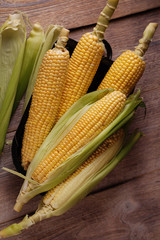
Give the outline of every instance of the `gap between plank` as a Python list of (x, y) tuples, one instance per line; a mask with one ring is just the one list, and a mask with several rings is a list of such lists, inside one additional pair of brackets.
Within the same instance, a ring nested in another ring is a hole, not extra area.
[[(101, 193), (103, 192), (117, 187), (128, 183), (129, 182), (133, 181), (146, 175), (148, 175), (155, 172), (160, 170), (160, 169), (156, 169), (156, 170), (151, 171), (147, 173), (141, 175), (130, 179), (125, 181), (123, 181), (119, 183), (112, 185), (106, 188), (102, 188), (98, 190), (94, 191), (93, 191), (84, 198), (84, 199), (90, 196), (97, 195), (95, 194)], [(24, 215), (8, 220), (10, 221), (1, 222), (1, 224), (6, 224), (7, 222), (9, 226), (10, 225), (9, 223), (13, 221), (17, 221), (18, 220), (18, 222), (16, 223), (18, 223), (27, 215), (29, 216), (34, 214), (36, 212), (32, 211), (34, 212), (31, 211)]]
[(160, 169), (156, 169), (151, 171), (150, 171), (146, 173), (142, 174), (138, 176), (136, 176), (127, 180), (119, 182), (119, 183), (111, 185), (107, 187), (103, 187), (99, 189), (94, 191), (94, 190), (89, 194), (88, 195), (88, 196), (97, 194), (104, 191), (115, 188), (119, 186), (135, 180), (145, 176), (146, 175), (153, 173), (157, 171), (160, 171)]
[[(156, 6), (155, 8), (153, 8), (141, 11), (142, 12), (136, 12), (131, 14), (127, 14), (122, 16), (116, 17), (111, 19), (110, 22), (120, 20), (118, 19), (123, 19), (129, 17), (135, 16), (140, 14), (149, 13), (153, 11), (158, 10), (160, 9), (160, 7), (157, 8)], [(93, 28), (96, 24), (96, 22), (88, 25), (85, 25), (74, 28), (69, 28), (70, 31), (74, 31), (84, 29), (91, 27)]]

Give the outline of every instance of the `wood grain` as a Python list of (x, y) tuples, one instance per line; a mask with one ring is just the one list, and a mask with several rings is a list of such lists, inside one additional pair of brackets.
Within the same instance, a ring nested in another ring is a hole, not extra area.
[[(157, 32), (155, 36), (145, 57), (147, 63), (145, 72), (137, 87), (141, 87), (143, 97), (147, 107), (147, 114), (144, 120), (144, 111), (139, 110), (135, 119), (130, 129), (138, 128), (144, 132), (145, 136), (141, 139), (139, 144), (137, 144), (135, 148), (128, 156), (115, 170), (103, 183), (98, 186), (98, 189), (104, 188), (118, 183), (123, 182), (140, 175), (146, 173), (151, 170), (153, 170), (160, 166), (159, 163), (158, 158), (160, 154), (159, 147), (158, 143), (160, 138), (160, 134), (156, 130), (160, 128), (160, 111), (156, 111), (158, 110), (160, 104), (159, 95), (160, 86), (159, 85), (159, 77), (160, 73), (159, 62), (158, 60), (160, 55), (160, 29), (157, 29)], [(138, 40), (141, 36), (146, 24), (143, 20), (144, 18), (147, 19), (147, 22), (153, 21), (157, 21), (159, 16), (160, 10), (156, 10), (147, 13), (121, 19), (112, 23), (110, 28), (106, 34), (106, 39), (111, 43), (113, 50), (113, 58), (115, 59), (120, 53), (122, 49), (134, 49), (133, 46), (137, 45)], [(12, 119), (9, 129), (9, 131), (15, 130), (18, 124), (21, 115), (16, 114), (16, 117)], [(2, 158), (6, 166), (8, 166), (8, 163), (12, 160), (6, 154), (8, 153), (8, 149), (5, 148), (4, 157)], [(71, 37), (72, 37), (78, 40), (83, 31), (76, 30), (71, 32)], [(125, 34), (128, 28), (128, 22), (132, 29), (132, 33), (130, 33), (130, 38), (125, 38)], [(138, 26), (140, 30), (134, 27), (137, 17), (142, 24)], [(85, 28), (85, 31), (92, 30), (89, 28)], [(146, 148), (146, 146), (152, 146), (152, 148)], [(117, 44), (117, 39), (119, 39), (119, 44)], [(119, 31), (115, 31), (118, 27)], [(152, 162), (150, 157), (152, 154)]]
[[(5, 18), (6, 19), (9, 13), (11, 13), (16, 10), (22, 11), (27, 14), (32, 22), (36, 22), (37, 21), (41, 23), (45, 27), (50, 24), (60, 24), (67, 28), (75, 28), (92, 24), (95, 24), (99, 15), (99, 14), (104, 7), (107, 0), (96, 1), (98, 0), (87, 0), (89, 1), (81, 0), (76, 1), (72, 0), (68, 1), (60, 0), (58, 2), (54, 0), (41, 1), (39, 0), (34, 1), (30, 0), (26, 1), (20, 0), (2, 0), (0, 7), (0, 26), (3, 22)], [(160, 7), (160, 0), (140, 0), (142, 1), (136, 0), (120, 0), (118, 7), (113, 17), (114, 18), (118, 18), (129, 15), (155, 8)]]
[[(100, 191), (107, 188), (121, 183), (155, 170), (160, 167), (159, 159), (160, 153), (159, 147), (160, 135), (157, 129), (160, 129), (160, 111), (157, 111), (160, 105), (159, 94), (159, 78), (160, 71), (159, 66), (158, 59), (160, 55), (159, 49), (160, 41), (160, 34), (156, 34), (154, 39), (146, 56), (146, 60), (148, 64), (146, 68), (147, 73), (141, 79), (139, 86), (142, 90), (142, 95), (144, 98), (147, 108), (147, 114), (144, 120), (144, 111), (139, 111), (130, 129), (134, 129), (138, 127), (143, 131), (145, 135), (126, 158), (119, 164), (115, 170), (96, 187), (95, 191)], [(123, 32), (127, 32), (129, 21), (130, 26), (134, 26), (137, 16), (132, 16), (113, 22), (107, 36), (112, 43), (114, 51), (114, 59), (120, 52), (121, 48), (124, 49), (126, 44), (126, 50), (137, 43), (137, 38), (133, 35), (137, 35), (141, 36), (141, 33), (137, 33), (137, 28), (132, 28), (131, 37), (124, 40), (125, 37)], [(0, 175), (2, 179), (0, 183), (1, 194), (1, 198), (6, 200), (8, 209), (12, 209), (18, 189), (22, 182), (21, 180), (1, 170)], [(4, 151), (1, 157), (1, 166), (5, 166), (9, 168), (14, 169), (11, 156), (11, 145), (5, 145)], [(18, 111), (12, 120), (9, 129), (10, 132), (7, 136), (7, 140), (12, 140), (14, 133), (13, 131), (17, 126), (21, 116), (20, 112), (21, 112), (22, 107), (21, 104)], [(144, 16), (150, 21), (157, 20), (159, 12), (159, 10), (155, 10), (153, 15), (153, 11), (146, 14), (139, 14), (138, 17), (142, 25), (138, 27), (143, 30), (146, 24), (143, 20)], [(0, 221), (7, 221), (16, 216), (12, 211), (7, 216), (7, 207)], [(71, 32), (71, 36), (78, 39), (80, 36), (80, 30)], [(5, 189), (9, 189), (10, 187), (13, 191), (6, 196)], [(154, 74), (154, 80), (150, 85), (150, 79)], [(119, 45), (115, 44), (117, 38), (120, 38)], [(0, 204), (0, 209), (3, 208), (3, 201)], [(91, 29), (85, 28), (85, 32)], [(12, 183), (16, 180), (16, 186)], [(114, 31), (118, 32), (116, 37)], [(115, 31), (118, 26), (119, 31)], [(154, 62), (154, 68), (151, 67)], [(29, 208), (29, 212), (33, 210)], [(27, 209), (28, 211), (28, 204)]]
[[(107, 240), (105, 239), (114, 240), (159, 240), (160, 232), (160, 208), (159, 193), (160, 189), (159, 178), (159, 170), (151, 173), (114, 188), (105, 191), (100, 193), (89, 196), (83, 200), (67, 213), (59, 217), (53, 217), (37, 224), (24, 232), (24, 233), (18, 236), (10, 238), (12, 240), (26, 240), (30, 239), (37, 240), (43, 239), (44, 240), (52, 240), (50, 239), (59, 240), (86, 240), (90, 239), (95, 240)], [(20, 221), (21, 218), (17, 218), (1, 225), (1, 228), (5, 227), (9, 224)]]
[[(113, 51), (113, 60), (115, 60), (124, 50), (129, 49), (134, 50), (134, 48), (138, 43), (139, 37), (140, 39), (145, 28), (149, 22), (160, 22), (159, 17), (160, 13), (160, 9), (156, 9), (158, 10), (153, 10), (146, 13), (142, 13), (128, 17), (123, 18), (116, 21), (111, 22), (109, 27), (105, 34), (105, 39), (109, 42), (112, 47)], [(160, 70), (159, 66), (160, 46), (160, 27), (159, 27), (149, 48), (145, 56), (146, 66), (145, 72), (138, 85), (138, 87), (141, 87), (142, 91), (145, 92), (149, 90), (156, 89), (159, 87), (159, 80)], [(22, 107), (24, 101), (22, 100), (19, 107), (11, 120), (10, 126), (9, 127), (8, 132), (15, 131), (17, 128), (22, 115)], [(86, 28), (71, 30), (70, 37), (78, 41), (84, 32), (92, 31), (93, 27), (84, 27)], [(154, 72), (154, 80), (151, 85), (151, 80), (153, 77)], [(139, 20), (139, 25), (137, 25), (137, 17)], [(129, 37), (127, 36), (129, 31)], [(154, 64), (154, 68), (152, 67)]]
[[(160, 67), (159, 63), (160, 55), (160, 27), (159, 27), (145, 57), (147, 63), (145, 72), (137, 87), (140, 87), (147, 107), (147, 114), (144, 119), (144, 111), (138, 110), (137, 115), (132, 124), (130, 130), (139, 127), (145, 134), (130, 153), (94, 190), (92, 194), (82, 201), (75, 207), (67, 213), (60, 217), (53, 218), (43, 221), (22, 234), (10, 239), (17, 240), (26, 240), (30, 239), (35, 240), (49, 240), (53, 239), (58, 240), (86, 240), (90, 239), (95, 240), (131, 240), (159, 240), (160, 232), (160, 164), (159, 160), (160, 156), (160, 150), (159, 146), (160, 140), (160, 110), (159, 112), (160, 100), (159, 96), (160, 88), (159, 80), (160, 72)], [(98, 16), (106, 1), (93, 1), (89, 0), (85, 1), (41, 1), (3, 0), (0, 6), (0, 23), (2, 23), (7, 14), (17, 8), (29, 14), (32, 21), (39, 20), (44, 27), (51, 21), (58, 23), (60, 22), (67, 27), (72, 29), (70, 36), (78, 41), (83, 32), (91, 31)], [(120, 0), (119, 6), (109, 27), (105, 35), (105, 39), (109, 41), (113, 49), (113, 60), (124, 50), (129, 49), (133, 50), (145, 27), (151, 21), (160, 22), (160, 4), (159, 0), (150, 1), (148, 0), (136, 1), (126, 0)], [(24, 207), (23, 211), (19, 213), (15, 213), (12, 209), (22, 181), (21, 179), (6, 172), (0, 169), (0, 229), (20, 220), (27, 213), (31, 213), (36, 209), (40, 196), (34, 199)], [(23, 100), (21, 104), (12, 119), (8, 130), (7, 141), (12, 139), (21, 117)], [(0, 167), (5, 166), (9, 168), (14, 169), (11, 157), (11, 145), (6, 144), (2, 155), (0, 159)]]
[[(159, 112), (160, 101), (159, 97), (160, 89), (159, 79), (160, 73), (160, 66), (159, 62), (160, 52), (160, 28), (158, 28), (157, 31), (149, 48), (145, 55), (146, 67), (145, 71), (142, 78), (137, 85), (137, 88), (140, 88), (147, 108), (147, 114), (144, 119), (144, 111), (138, 110), (136, 117), (130, 129), (138, 128), (143, 131), (145, 135), (136, 146), (123, 162), (111, 173), (107, 179), (100, 184), (97, 189), (102, 189), (127, 180), (146, 173), (146, 171), (155, 169), (160, 166), (159, 163), (160, 151), (159, 147), (160, 137), (160, 110)], [(146, 26), (150, 22), (159, 22), (160, 9), (149, 11), (146, 13), (142, 13), (121, 19), (111, 22), (110, 26), (108, 30), (105, 35), (105, 39), (108, 40), (112, 47), (113, 51), (113, 59), (115, 60), (124, 50), (129, 49), (134, 50), (134, 46), (138, 45), (138, 39), (142, 37), (142, 33)], [(78, 40), (82, 34), (80, 29), (71, 32), (72, 38)], [(92, 30), (92, 27), (83, 29), (83, 33)], [(137, 18), (139, 23), (137, 26)], [(129, 37), (127, 37), (129, 31)]]

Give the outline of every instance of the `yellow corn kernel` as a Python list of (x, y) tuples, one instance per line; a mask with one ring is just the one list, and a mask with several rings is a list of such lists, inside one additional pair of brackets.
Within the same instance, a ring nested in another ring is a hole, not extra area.
[(107, 158), (105, 157), (106, 160), (101, 161), (97, 158), (100, 156), (114, 145), (115, 145), (117, 141), (121, 140), (121, 144), (117, 143), (121, 146), (124, 137), (124, 133), (123, 129), (120, 129), (114, 134), (105, 140), (92, 154), (78, 169), (65, 180), (54, 188), (47, 192), (47, 193), (43, 199), (43, 203), (47, 205), (51, 205), (54, 209), (58, 208), (57, 204), (61, 206), (62, 202), (66, 201), (67, 196), (71, 196), (77, 188), (77, 183), (79, 187), (81, 185), (86, 181), (87, 177), (88, 178), (92, 176), (97, 172), (112, 159), (112, 157), (116, 154), (120, 147), (116, 147), (116, 151), (115, 152), (112, 148), (112, 151), (107, 153)]
[(149, 23), (145, 29), (143, 33), (143, 37), (139, 40), (139, 44), (135, 47), (135, 51), (132, 51), (128, 50), (121, 54), (116, 60), (111, 67), (98, 88), (98, 89), (113, 88), (122, 92), (127, 95), (129, 95), (134, 88), (136, 84), (142, 76), (145, 69), (145, 62), (143, 61), (143, 57), (148, 48), (151, 41), (158, 25), (157, 23)]
[(91, 106), (88, 111), (84, 114), (71, 130), (51, 152), (47, 156), (47, 157), (42, 160), (33, 173), (32, 176), (33, 179), (40, 183), (44, 182), (47, 178), (50, 172), (62, 164), (65, 160), (79, 149), (84, 146), (92, 139), (95, 137), (115, 119), (122, 109), (124, 105), (126, 99), (125, 95), (118, 91), (114, 91), (104, 97)]
[(62, 90), (63, 88), (69, 61), (69, 52), (64, 47), (62, 42), (62, 35), (56, 45), (54, 49), (48, 51), (45, 55), (42, 62), (37, 78), (33, 92), (32, 100), (28, 118), (25, 126), (25, 130), (23, 139), (22, 152), (22, 165), (26, 171), (29, 164), (32, 160), (36, 152), (46, 137), (49, 133), (55, 123), (59, 105), (61, 100)]
[(145, 62), (136, 54), (132, 51), (128, 50), (127, 51), (121, 54), (112, 65), (102, 81), (98, 89), (113, 88), (122, 92), (127, 95), (129, 95), (138, 81), (141, 77), (145, 69)]
[(97, 70), (102, 57), (104, 51), (104, 47), (103, 44), (94, 33), (87, 33), (82, 36), (82, 37), (76, 47), (70, 59), (67, 76), (64, 89), (62, 96), (62, 100), (59, 107), (59, 113), (58, 111), (57, 121), (71, 106), (71, 105), (75, 102), (82, 96), (86, 93), (90, 85)]
[(62, 101), (59, 108), (59, 112), (57, 117), (57, 121), (71, 106), (75, 102), (86, 93), (95, 75), (101, 60), (104, 50), (104, 45), (102, 41), (104, 38), (104, 32), (108, 27), (109, 21), (113, 14), (118, 4), (119, 0), (107, 0), (106, 5), (100, 14), (96, 25), (91, 33), (86, 33), (82, 36), (73, 53), (70, 60), (68, 73), (64, 90), (62, 96)]

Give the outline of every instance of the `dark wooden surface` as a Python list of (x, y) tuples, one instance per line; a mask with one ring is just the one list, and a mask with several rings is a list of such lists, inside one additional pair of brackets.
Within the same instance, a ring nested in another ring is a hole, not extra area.
[[(22, 234), (10, 239), (17, 240), (26, 240), (30, 239), (35, 240), (49, 240), (53, 239), (58, 240), (86, 240), (90, 239), (95, 240), (159, 240), (160, 238), (160, 109), (160, 25), (148, 51), (145, 56), (146, 66), (146, 70), (137, 87), (141, 88), (142, 94), (147, 107), (147, 113), (144, 119), (144, 112), (139, 110), (134, 120), (130, 129), (140, 128), (145, 134), (129, 154), (94, 190), (91, 194), (72, 209), (62, 216), (49, 219), (37, 224), (29, 230), (27, 230)], [(2, 0), (0, 3), (0, 24), (2, 24), (8, 14), (16, 10), (21, 10), (28, 14), (32, 22), (39, 21), (44, 28), (50, 23), (63, 25), (71, 30), (70, 36), (78, 41), (82, 34), (88, 31), (91, 31), (97, 19), (99, 13), (105, 4), (106, 0), (88, 0), (66, 1), (62, 0), (56, 1), (51, 0), (46, 1), (30, 0), (26, 1), (18, 0), (13, 1), (9, 0)], [(140, 1), (136, 0), (120, 0), (119, 6), (113, 17), (105, 36), (113, 48), (113, 61), (125, 50), (129, 49), (133, 50), (145, 27), (150, 22), (157, 22), (160, 24), (160, 0), (144, 0)], [(0, 169), (0, 230), (12, 223), (19, 222), (26, 213), (31, 214), (36, 209), (40, 196), (38, 196), (25, 206), (22, 212), (17, 213), (12, 210), (17, 195), (22, 182), (22, 180)], [(8, 143), (13, 137), (16, 129), (21, 118), (22, 102), (11, 121), (6, 139)], [(14, 169), (11, 156), (11, 145), (5, 144), (4, 150), (0, 160), (0, 166), (3, 166)]]

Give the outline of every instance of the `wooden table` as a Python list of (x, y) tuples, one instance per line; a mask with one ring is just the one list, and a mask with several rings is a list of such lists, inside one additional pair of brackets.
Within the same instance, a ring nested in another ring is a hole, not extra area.
[[(160, 25), (145, 57), (147, 63), (145, 72), (137, 87), (141, 88), (142, 94), (147, 107), (147, 113), (145, 117), (143, 109), (138, 111), (131, 128), (140, 128), (145, 135), (138, 143), (130, 153), (96, 188), (88, 197), (83, 200), (75, 207), (62, 216), (49, 219), (37, 224), (22, 234), (10, 239), (37, 240), (65, 240), (86, 240), (90, 239), (95, 240), (160, 240), (160, 62)], [(32, 22), (39, 21), (44, 28), (49, 24), (60, 24), (71, 30), (70, 37), (78, 40), (83, 33), (91, 31), (96, 22), (99, 14), (105, 4), (106, 0), (71, 0), (47, 1), (30, 0), (26, 1), (20, 0), (2, 0), (0, 3), (0, 25), (6, 19), (7, 15), (17, 9), (28, 14)], [(143, 30), (149, 22), (160, 22), (160, 0), (120, 0), (118, 8), (114, 15), (109, 27), (105, 35), (105, 39), (109, 41), (113, 49), (113, 61), (125, 50), (129, 49), (133, 50), (139, 39), (142, 35)], [(4, 171), (0, 170), (0, 229), (1, 229), (15, 222), (19, 222), (26, 213), (32, 214), (37, 206), (40, 196), (37, 197), (24, 207), (23, 212), (17, 213), (12, 210), (18, 192), (22, 183), (21, 179)], [(7, 134), (7, 142), (13, 138), (16, 129), (21, 118), (22, 102), (12, 119)], [(5, 144), (4, 150), (0, 160), (0, 166), (4, 166), (9, 168), (14, 169), (11, 156), (11, 144)]]

